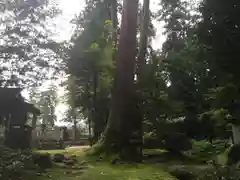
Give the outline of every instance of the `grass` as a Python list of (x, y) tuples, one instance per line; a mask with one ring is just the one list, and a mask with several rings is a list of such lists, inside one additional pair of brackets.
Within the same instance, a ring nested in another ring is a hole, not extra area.
[(104, 163), (100, 163), (93, 165), (89, 165), (88, 169), (82, 171), (76, 170), (71, 170), (67, 171), (63, 169), (52, 169), (54, 170), (50, 173), (51, 175), (51, 179), (54, 180), (108, 180), (174, 180), (174, 178), (172, 177), (167, 173), (163, 171), (158, 167), (156, 165), (156, 167), (148, 165), (140, 165), (136, 166), (126, 165), (116, 165), (112, 166), (108, 164)]
[(88, 161), (86, 169), (74, 169), (57, 167), (50, 169), (47, 175), (40, 178), (40, 180), (50, 179), (53, 180), (176, 180), (171, 175), (162, 169), (159, 165), (149, 164), (140, 164), (132, 165), (128, 164), (112, 165), (108, 162), (98, 162), (91, 158), (84, 156), (84, 152), (83, 149), (72, 149), (60, 150), (42, 151), (39, 152), (47, 152), (51, 154), (58, 153), (62, 153), (70, 155), (77, 155), (80, 160)]

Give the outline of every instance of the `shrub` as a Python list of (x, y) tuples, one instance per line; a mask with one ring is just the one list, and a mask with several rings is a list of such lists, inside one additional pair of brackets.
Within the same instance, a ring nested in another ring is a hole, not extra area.
[(240, 170), (235, 168), (236, 167), (231, 166), (227, 166), (223, 167), (217, 167), (201, 172), (197, 178), (197, 180), (225, 180), (223, 179), (230, 180), (239, 180), (240, 174)]
[(215, 150), (213, 146), (210, 142), (203, 140), (201, 141), (193, 141), (193, 147), (191, 151), (189, 152), (191, 152), (191, 156), (196, 157), (199, 159), (207, 160), (211, 159), (211, 157), (215, 154)]
[[(0, 155), (1, 153), (0, 162), (0, 179), (13, 179), (11, 180), (23, 178), (24, 180), (24, 176), (27, 171), (25, 170), (37, 170), (37, 167), (39, 167), (43, 164), (45, 165), (46, 164), (46, 160), (51, 163), (51, 160), (50, 155), (43, 155), (35, 153), (33, 153), (30, 151), (14, 151), (4, 147), (0, 147)], [(34, 160), (38, 159), (39, 164)], [(44, 158), (41, 156), (45, 156)], [(44, 168), (45, 167), (40, 167), (42, 168)]]
[(202, 141), (193, 141), (193, 146), (192, 150), (189, 151), (189, 154), (193, 157), (206, 161), (208, 160), (212, 160), (212, 158), (215, 158), (219, 156), (225, 152), (227, 147), (229, 144), (228, 140), (217, 140), (213, 141), (213, 144), (205, 140), (200, 140)]
[(4, 147), (0, 147), (0, 155), (1, 153), (0, 162), (0, 173), (1, 179), (12, 179), (16, 178), (19, 179), (19, 178), (23, 173), (27, 163), (31, 161), (31, 155), (29, 152), (13, 151), (9, 149)]

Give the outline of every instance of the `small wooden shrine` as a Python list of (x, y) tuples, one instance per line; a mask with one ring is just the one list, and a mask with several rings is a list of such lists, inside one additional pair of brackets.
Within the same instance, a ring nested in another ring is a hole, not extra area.
[[(34, 105), (24, 101), (24, 99), (21, 94), (21, 89), (19, 88), (0, 88), (0, 123), (5, 127), (5, 131), (4, 142), (8, 147), (16, 149), (20, 148), (23, 149), (30, 148), (31, 144), (32, 130), (36, 125), (37, 116), (40, 114), (40, 110), (35, 107), (34, 106)], [(30, 117), (31, 117), (31, 121), (32, 125), (30, 126), (26, 124)]]

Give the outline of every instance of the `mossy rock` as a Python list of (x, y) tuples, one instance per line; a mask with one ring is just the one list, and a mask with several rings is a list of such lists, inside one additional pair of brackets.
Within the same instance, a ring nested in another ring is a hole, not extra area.
[(176, 168), (169, 170), (169, 173), (175, 177), (179, 180), (194, 180), (196, 178), (195, 174), (188, 169), (187, 169), (183, 167), (178, 167), (180, 168)]
[(57, 154), (54, 154), (52, 160), (54, 161), (52, 162), (60, 163), (64, 161), (65, 159), (65, 158), (64, 154), (59, 153), (55, 153)]
[(41, 169), (45, 169), (52, 168), (52, 162), (50, 154), (46, 153), (45, 154), (39, 153), (33, 153), (32, 157), (34, 162), (34, 164), (38, 165)]

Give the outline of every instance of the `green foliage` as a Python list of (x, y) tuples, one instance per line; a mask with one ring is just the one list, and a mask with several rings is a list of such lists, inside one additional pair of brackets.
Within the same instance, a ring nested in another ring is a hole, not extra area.
[(193, 149), (189, 150), (189, 155), (194, 158), (209, 162), (213, 160), (216, 161), (218, 156), (225, 152), (227, 148), (230, 144), (225, 140), (221, 140), (215, 141), (211, 144), (211, 143), (205, 140), (199, 141), (195, 141), (194, 139), (193, 143), (192, 148)]
[(39, 117), (38, 118), (43, 122), (40, 122), (44, 124), (53, 126), (56, 120), (55, 108), (56, 108), (58, 102), (57, 95), (57, 91), (56, 87), (52, 84), (51, 84), (48, 89), (44, 91), (40, 91), (40, 90), (36, 88), (32, 88), (30, 91), (30, 102), (36, 105), (36, 107), (40, 109), (41, 113)]
[(201, 123), (199, 120), (199, 114), (203, 113), (209, 110), (209, 102), (205, 100), (205, 93), (208, 91), (211, 81), (209, 77), (208, 64), (205, 60), (205, 55), (199, 45), (198, 39), (196, 35), (197, 29), (196, 22), (194, 23), (193, 19), (198, 19), (197, 15), (192, 15), (189, 10), (193, 7), (191, 3), (186, 1), (161, 1), (162, 8), (159, 12), (158, 17), (165, 22), (165, 31), (167, 38), (163, 46), (161, 54), (153, 51), (150, 55), (148, 65), (148, 79), (152, 80), (147, 82), (145, 92), (146, 109), (145, 120), (149, 129), (154, 128), (153, 132), (161, 132), (161, 126), (168, 121), (174, 121), (177, 119), (184, 119), (182, 125), (176, 125), (175, 128), (172, 128), (172, 132), (183, 132), (192, 138), (196, 138), (201, 136), (203, 130), (195, 130)]
[(238, 169), (234, 167), (215, 167), (217, 168), (210, 169), (203, 172), (201, 172), (197, 178), (197, 180), (215, 180), (224, 179), (235, 180), (239, 179), (239, 175), (240, 175), (239, 169)]
[(31, 170), (33, 174), (36, 174), (39, 167), (34, 161), (33, 154), (29, 151), (22, 152), (20, 151), (15, 151), (8, 149), (3, 146), (1, 146), (0, 149), (1, 156), (0, 161), (0, 178), (4, 180), (11, 179), (17, 179), (26, 177), (27, 173), (27, 171)]
[(194, 141), (193, 144), (193, 149), (191, 151), (191, 156), (194, 156), (201, 159), (206, 159), (207, 161), (209, 157), (213, 157), (215, 155), (216, 151), (212, 144), (211, 143), (204, 140), (200, 141)]
[(159, 19), (159, 20), (163, 20), (165, 23), (165, 33), (167, 37), (167, 39), (163, 45), (163, 50), (164, 54), (167, 53), (174, 51), (172, 52), (179, 52), (184, 46), (185, 39), (194, 32), (194, 28), (193, 30), (197, 18), (196, 15), (191, 15), (190, 10), (194, 11), (192, 4), (192, 2), (178, 0), (170, 1), (163, 0), (160, 4), (162, 6), (158, 13)]
[(32, 8), (38, 8), (38, 7), (43, 5), (47, 5), (48, 1), (46, 0), (41, 1), (33, 0), (28, 0), (24, 1), (20, 0), (16, 0), (10, 1), (12, 0), (8, 0), (4, 1), (1, 1), (0, 4), (1, 8), (1, 13), (3, 13), (7, 11), (19, 10), (18, 11), (24, 10), (17, 16), (22, 17), (26, 17), (28, 15), (27, 11), (28, 11)]
[[(228, 2), (224, 1), (210, 1), (206, 0), (202, 5), (200, 9), (204, 19), (199, 26), (199, 37), (200, 43), (204, 49), (207, 53), (207, 57), (209, 64), (209, 70), (212, 75), (214, 81), (213, 86), (211, 90), (212, 94), (211, 98), (213, 99), (212, 106), (215, 108), (222, 108), (228, 111), (229, 115), (235, 120), (234, 124), (238, 124), (239, 114), (238, 115), (239, 103), (239, 93), (238, 91), (239, 85), (238, 81), (239, 73), (238, 69), (236, 67), (238, 62), (236, 58), (239, 52), (238, 50), (239, 46), (238, 42), (239, 36), (239, 31), (235, 28), (239, 26), (239, 21), (235, 17), (237, 16), (239, 7), (239, 2), (237, 1)], [(226, 35), (225, 32), (229, 32)]]
[[(49, 37), (53, 34), (48, 27), (50, 22), (48, 20), (59, 14), (59, 10), (54, 6), (47, 5), (35, 1), (29, 0), (22, 2), (22, 5), (11, 8), (6, 11), (1, 13), (1, 31), (0, 36), (1, 40), (0, 49), (0, 64), (1, 62), (0, 75), (1, 79), (0, 84), (2, 86), (19, 86), (23, 87), (40, 85), (43, 79), (49, 79), (55, 75), (53, 74), (49, 74), (50, 71), (54, 72), (60, 63), (55, 63), (61, 59), (56, 53), (56, 49), (60, 46)], [(13, 3), (17, 1), (8, 1)], [(38, 71), (42, 73), (35, 73)]]
[[(75, 111), (75, 116), (81, 114), (86, 119), (89, 126), (93, 126), (98, 138), (103, 131), (108, 118), (110, 92), (112, 87), (113, 75), (113, 63), (112, 58), (114, 50), (113, 43), (111, 38), (112, 28), (112, 23), (109, 16), (109, 7), (103, 2), (88, 1), (84, 10), (75, 21), (77, 27), (72, 37), (72, 44), (70, 47), (67, 62), (67, 73), (71, 75), (69, 77), (74, 79), (68, 79), (68, 83), (67, 87), (68, 93), (68, 103), (70, 107), (69, 113)], [(102, 106), (103, 103), (106, 106)]]

